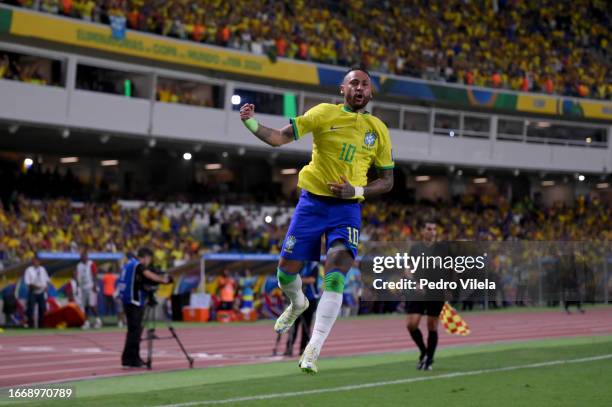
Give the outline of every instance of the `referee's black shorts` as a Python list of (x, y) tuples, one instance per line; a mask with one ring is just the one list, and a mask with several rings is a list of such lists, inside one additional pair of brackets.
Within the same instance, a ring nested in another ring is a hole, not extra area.
[(406, 314), (418, 314), (425, 315), (433, 317), (438, 317), (440, 314), (444, 305), (444, 301), (406, 301), (405, 308)]

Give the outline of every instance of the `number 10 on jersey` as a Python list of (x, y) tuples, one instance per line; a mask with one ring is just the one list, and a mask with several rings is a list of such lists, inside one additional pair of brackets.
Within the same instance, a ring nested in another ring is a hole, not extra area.
[(357, 246), (359, 242), (359, 229), (355, 228), (349, 226), (348, 228), (347, 226), (348, 232), (348, 238), (349, 244), (354, 245), (352, 246)]
[(352, 144), (343, 143), (342, 146), (342, 150), (339, 159), (342, 161), (349, 162), (347, 163), (352, 163), (353, 160), (355, 155), (356, 150), (356, 146)]

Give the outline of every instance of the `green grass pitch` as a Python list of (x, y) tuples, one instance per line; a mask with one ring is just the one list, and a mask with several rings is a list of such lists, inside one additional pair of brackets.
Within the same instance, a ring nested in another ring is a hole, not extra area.
[(511, 407), (530, 406), (612, 406), (612, 336), (603, 336), (480, 345), (439, 349), (433, 372), (420, 372), (415, 370), (416, 352), (411, 352), (332, 358), (322, 358), (319, 365), (320, 373), (315, 376), (306, 376), (299, 371), (296, 361), (240, 366), (209, 368), (82, 381), (70, 383), (76, 390), (76, 398), (72, 400), (22, 403), (18, 405), (89, 406), (141, 406), (184, 405), (297, 406), (395, 406), (408, 405), (433, 407), (482, 406)]

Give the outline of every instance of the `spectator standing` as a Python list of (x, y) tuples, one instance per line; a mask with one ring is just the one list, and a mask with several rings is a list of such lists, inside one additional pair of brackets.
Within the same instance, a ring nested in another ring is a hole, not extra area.
[(11, 285), (6, 287), (2, 291), (3, 312), (5, 315), (5, 326), (10, 327), (15, 325), (14, 315), (17, 310), (17, 302), (15, 294), (15, 285)]
[(10, 79), (10, 62), (8, 56), (6, 54), (2, 56), (2, 59), (0, 59), (0, 79)]
[(359, 304), (363, 286), (361, 275), (357, 262), (348, 272), (346, 278), (346, 283), (343, 294), (343, 300), (342, 315), (346, 317), (351, 316), (357, 316), (359, 309)]
[(114, 294), (118, 277), (113, 271), (113, 267), (109, 267), (104, 275), (102, 279), (103, 287), (103, 295), (106, 315), (116, 315), (116, 311)]
[(247, 269), (245, 271), (245, 276), (239, 279), (239, 287), (240, 287), (242, 303), (241, 304), (240, 309), (245, 315), (251, 312), (254, 306), (254, 292), (253, 290), (256, 283), (256, 278), (252, 276), (251, 270)]
[(221, 310), (231, 310), (235, 299), (236, 291), (236, 281), (232, 278), (228, 269), (225, 269), (222, 276), (220, 278), (218, 288), (218, 292), (221, 302)]
[(50, 281), (50, 279), (46, 270), (41, 264), (37, 254), (32, 258), (32, 264), (25, 271), (24, 278), (24, 282), (27, 286), (28, 290), (27, 311), (27, 315), (29, 327), (33, 328), (35, 327), (34, 318), (34, 308), (38, 307), (38, 327), (41, 328), (43, 324), (43, 318), (46, 311), (46, 300), (47, 286)]
[(79, 263), (77, 264), (75, 280), (77, 281), (78, 289), (80, 293), (81, 302), (86, 314), (86, 320), (82, 328), (86, 329), (90, 328), (89, 316), (95, 317), (94, 328), (102, 328), (102, 322), (97, 311), (97, 298), (98, 294), (97, 283), (97, 269), (95, 263), (88, 258), (87, 250), (83, 250), (81, 253), (81, 257)]

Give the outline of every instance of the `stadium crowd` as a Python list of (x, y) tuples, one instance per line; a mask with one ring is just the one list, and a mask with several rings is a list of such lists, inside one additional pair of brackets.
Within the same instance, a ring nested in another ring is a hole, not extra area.
[[(152, 248), (155, 266), (164, 271), (197, 259), (206, 251), (246, 253), (279, 253), (291, 215), (289, 208), (279, 207), (270, 212), (270, 207), (227, 205), (212, 203), (205, 205), (139, 203), (134, 201), (116, 201), (108, 203), (84, 203), (61, 199), (32, 200), (20, 195), (7, 209), (0, 205), (0, 270), (34, 258), (35, 253), (41, 251), (79, 252), (83, 250), (134, 253), (139, 247), (146, 246)], [(454, 198), (454, 203), (438, 203), (424, 202), (410, 205), (386, 202), (367, 203), (362, 206), (363, 226), (360, 239), (365, 248), (368, 242), (395, 242), (416, 241), (421, 239), (417, 225), (421, 220), (434, 219), (438, 221), (441, 241), (567, 241), (584, 243), (584, 254), (597, 266), (602, 253), (612, 240), (612, 218), (610, 208), (600, 200), (579, 197), (572, 206), (554, 205), (545, 209), (529, 198), (511, 205), (502, 199), (465, 195)], [(276, 318), (285, 306), (274, 273), (253, 275), (247, 270), (225, 270), (219, 274), (209, 274), (206, 281), (207, 292), (211, 293), (211, 310), (215, 319), (221, 311), (232, 311), (231, 318), (248, 319), (260, 317)], [(489, 277), (501, 286), (490, 306), (506, 306), (514, 301), (520, 306), (535, 298), (532, 281), (522, 282), (517, 276), (528, 275), (530, 259), (539, 252), (529, 253), (528, 246), (521, 246), (521, 257), (494, 256)], [(395, 312), (402, 301), (360, 302), (360, 298), (377, 298), (372, 292), (362, 288), (359, 267), (352, 269), (354, 285), (347, 285), (344, 295), (353, 299), (345, 314)], [(542, 273), (549, 305), (555, 305), (560, 282), (556, 259), (560, 259), (560, 252), (551, 251)], [(107, 270), (100, 281), (113, 277), (105, 291), (105, 300), (101, 315), (114, 315), (113, 300), (113, 285), (117, 276)], [(586, 286), (588, 298), (596, 298), (593, 289), (600, 274), (594, 273)], [(317, 268), (315, 284), (320, 289), (322, 271)], [(180, 304), (187, 291), (172, 297)], [(473, 307), (473, 301), (464, 299), (463, 305)], [(171, 288), (174, 294), (180, 284)]]
[(173, 266), (175, 262), (188, 258), (199, 250), (199, 242), (193, 237), (190, 227), (197, 218), (196, 212), (185, 212), (178, 216), (171, 217), (166, 214), (163, 207), (149, 207), (145, 206), (135, 209), (121, 208), (118, 203), (106, 204), (74, 204), (64, 199), (59, 199), (44, 201), (35, 201), (20, 197), (11, 211), (0, 210), (0, 257), (8, 261), (12, 259), (31, 259), (37, 251), (79, 252), (84, 249), (103, 252), (135, 252), (140, 246), (149, 246), (154, 252), (156, 263), (163, 269)]
[(272, 58), (285, 57), (347, 66), (359, 62), (374, 71), (464, 84), (606, 99), (612, 97), (612, 83), (610, 71), (610, 12), (608, 3), (604, 0), (563, 2), (551, 0), (543, 0), (536, 3), (508, 0), (495, 0), (484, 2), (453, 0), (407, 0), (399, 1), (335, 0), (269, 1), (264, 0), (224, 2), (217, 0), (0, 0), (7, 3), (107, 24), (111, 17), (124, 17), (128, 28), (264, 54)]
[(161, 102), (168, 103), (179, 103), (193, 106), (208, 107), (215, 107), (212, 98), (203, 98), (195, 92), (175, 85), (171, 83), (158, 83), (156, 91), (156, 99)]
[[(91, 251), (132, 252), (141, 246), (148, 246), (154, 249), (156, 263), (165, 270), (180, 261), (195, 257), (205, 250), (248, 253), (279, 253), (290, 216), (290, 209), (278, 208), (266, 222), (261, 207), (224, 206), (214, 203), (205, 206), (156, 204), (135, 206), (117, 203), (74, 203), (64, 199), (30, 200), (20, 196), (10, 208), (0, 210), (0, 259), (29, 259), (38, 250), (77, 252), (85, 248)], [(377, 202), (363, 204), (363, 225), (360, 242), (419, 240), (416, 224), (420, 219), (434, 218), (439, 220), (441, 240), (462, 240), (499, 241), (505, 240), (568, 241), (592, 240), (597, 241), (612, 241), (612, 213), (607, 205), (597, 199), (578, 198), (572, 207), (560, 205), (544, 208), (527, 199), (512, 206), (503, 200), (494, 201), (490, 198), (465, 195), (453, 204), (439, 204), (421, 203), (413, 205)]]
[(537, 204), (528, 198), (511, 205), (504, 198), (495, 200), (487, 196), (464, 195), (457, 198), (453, 204), (431, 205), (427, 204), (407, 205), (389, 203), (365, 204), (363, 210), (363, 228), (359, 241), (401, 241), (418, 238), (416, 231), (416, 224), (419, 219), (430, 218), (437, 219), (440, 225), (440, 239), (447, 241), (469, 240), (486, 241), (516, 241), (520, 240), (535, 241), (578, 241), (583, 240), (608, 241), (612, 240), (612, 218), (609, 206), (598, 199), (586, 199), (583, 195), (576, 199), (573, 206), (557, 204), (547, 208)]
[(31, 57), (9, 52), (0, 52), (0, 79), (21, 81), (26, 83), (38, 85), (58, 86), (60, 82), (59, 62), (47, 58)]

